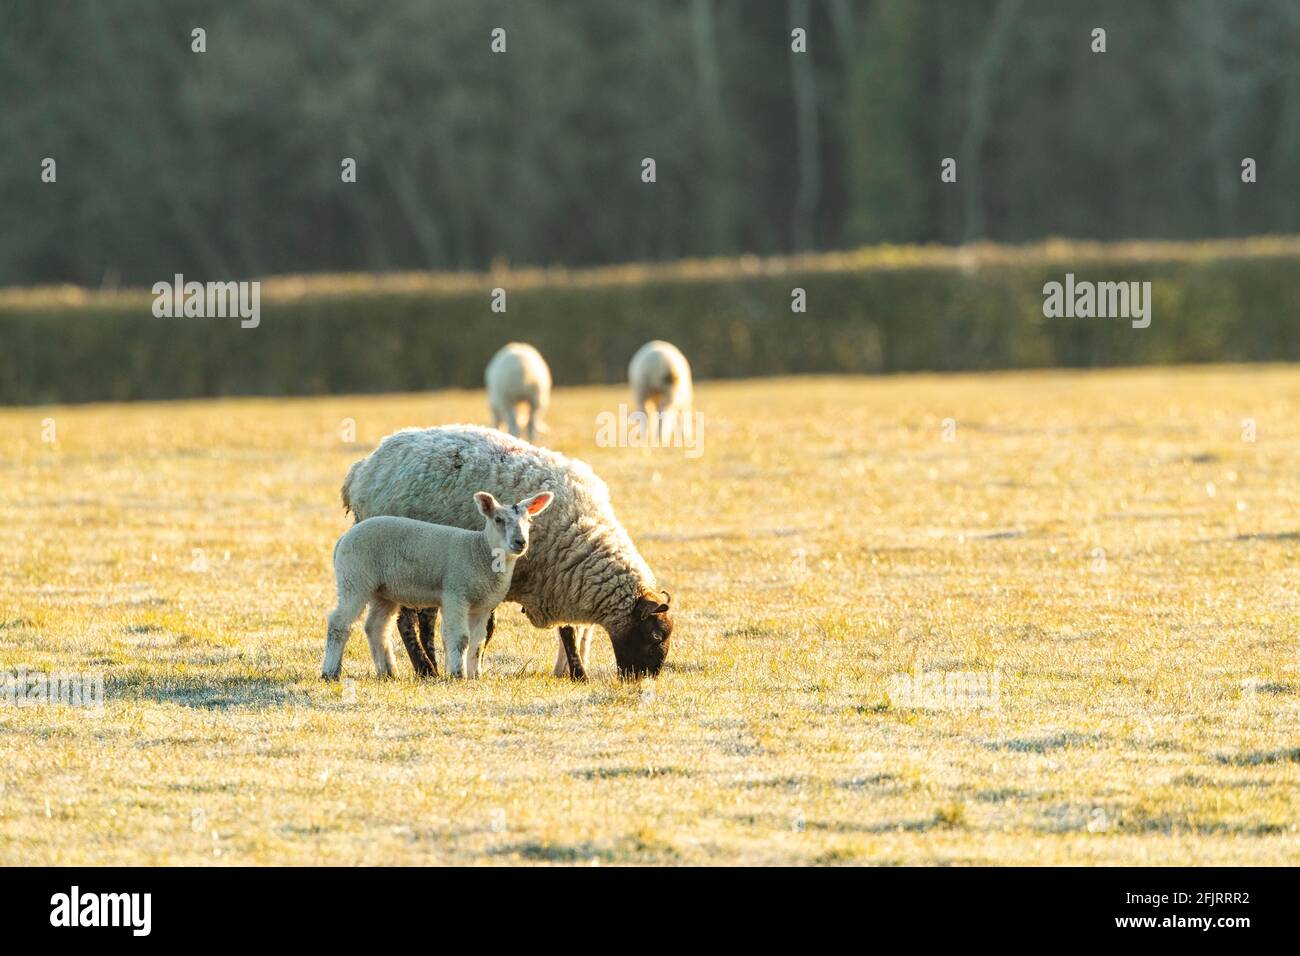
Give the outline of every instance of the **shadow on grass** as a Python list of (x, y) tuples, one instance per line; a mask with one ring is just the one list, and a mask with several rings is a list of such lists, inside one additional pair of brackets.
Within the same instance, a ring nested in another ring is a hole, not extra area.
[(1220, 755), (1216, 758), (1218, 763), (1241, 767), (1265, 765), (1283, 763), (1300, 763), (1300, 748), (1291, 748), (1271, 751), (1258, 751), (1242, 754)]
[(601, 847), (589, 842), (569, 844), (561, 844), (533, 841), (504, 847), (494, 851), (494, 855), (500, 855), (528, 861), (558, 863), (576, 863), (597, 860), (603, 863), (610, 863), (624, 858), (609, 847)]
[(535, 840), (509, 845), (493, 851), (493, 855), (504, 856), (532, 862), (573, 863), (596, 861), (603, 863), (632, 862), (665, 862), (675, 859), (679, 854), (675, 847), (651, 833), (639, 833), (620, 838), (614, 845), (600, 845), (587, 841), (572, 843), (559, 843)]
[(840, 819), (812, 819), (797, 821), (793, 819), (770, 814), (744, 814), (732, 815), (728, 819), (743, 826), (765, 830), (788, 832), (800, 831), (835, 834), (880, 835), (910, 833), (923, 833), (936, 830), (966, 829), (964, 809), (957, 805), (939, 808), (932, 816), (874, 822)]
[(708, 663), (700, 661), (682, 661), (666, 660), (663, 666), (663, 671), (686, 674), (693, 673), (710, 673), (716, 670), (714, 666)]
[(1037, 738), (1019, 738), (987, 743), (986, 749), (1028, 753), (1044, 753), (1052, 751), (1086, 748), (1103, 743), (1106, 738), (1098, 734), (1082, 734), (1068, 732)]
[(287, 681), (268, 677), (226, 677), (158, 678), (139, 675), (128, 675), (105, 680), (105, 695), (108, 700), (132, 699), (206, 710), (238, 708), (245, 709), (283, 708), (286, 704), (302, 701), (304, 695)]
[(687, 777), (692, 775), (691, 771), (676, 767), (625, 767), (603, 767), (587, 768), (571, 771), (569, 775), (577, 779), (588, 780), (600, 780), (626, 778), (637, 779), (649, 779), (659, 777)]

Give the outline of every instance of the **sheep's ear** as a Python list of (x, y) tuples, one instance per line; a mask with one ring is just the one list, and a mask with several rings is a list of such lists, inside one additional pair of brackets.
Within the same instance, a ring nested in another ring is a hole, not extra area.
[(654, 614), (665, 613), (670, 610), (669, 605), (665, 603), (659, 603), (654, 595), (644, 595), (636, 601), (637, 614), (642, 621)]
[(481, 491), (474, 494), (474, 498), (479, 511), (484, 517), (491, 518), (499, 506), (497, 500), (488, 492)]
[(545, 510), (552, 503), (554, 496), (551, 492), (542, 492), (520, 502), (530, 516), (534, 516)]

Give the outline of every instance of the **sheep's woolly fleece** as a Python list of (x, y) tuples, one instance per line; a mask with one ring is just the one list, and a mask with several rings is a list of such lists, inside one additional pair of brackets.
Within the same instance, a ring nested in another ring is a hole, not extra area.
[(628, 373), (630, 385), (636, 405), (644, 406), (647, 397), (656, 396), (661, 409), (676, 408), (687, 411), (693, 403), (692, 374), (688, 360), (676, 346), (663, 340), (654, 340), (642, 346), (631, 359)]
[(510, 428), (511, 434), (518, 434), (516, 405), (525, 402), (529, 407), (529, 428), (538, 432), (547, 430), (541, 420), (549, 404), (552, 381), (550, 370), (544, 358), (534, 347), (525, 343), (510, 343), (499, 350), (490, 361), (485, 371), (485, 384), (495, 426), (505, 422)]
[(506, 600), (518, 602), (534, 627), (551, 627), (566, 624), (598, 624), (611, 632), (629, 625), (637, 597), (656, 592), (655, 578), (612, 509), (607, 486), (585, 463), (532, 445), (495, 430), (468, 424), (424, 429), (406, 429), (387, 436), (370, 456), (351, 466), (342, 488), (343, 505), (361, 520), (378, 515), (397, 515), (474, 530), (483, 522), (472, 501), (473, 491), (488, 491), (500, 500), (515, 501), (544, 489), (555, 494), (553, 505), (534, 522), (529, 550), (517, 563)]

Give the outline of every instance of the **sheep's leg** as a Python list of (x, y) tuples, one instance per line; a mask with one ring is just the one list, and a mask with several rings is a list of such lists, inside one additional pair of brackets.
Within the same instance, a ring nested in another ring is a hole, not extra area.
[(392, 649), (387, 639), (387, 631), (388, 625), (397, 609), (397, 604), (375, 596), (371, 601), (369, 614), (365, 623), (365, 629), (377, 675), (382, 679), (392, 677), (395, 669), (395, 664), (392, 653)]
[(585, 681), (587, 677), (583, 663), (578, 653), (575, 638), (575, 628), (571, 626), (559, 627), (560, 656), (557, 660), (554, 676), (561, 677), (568, 675), (575, 681)]
[(535, 404), (530, 401), (527, 406), (528, 410), (528, 417), (526, 429), (526, 434), (527, 440), (531, 443), (535, 443), (536, 439), (536, 423), (537, 409)]
[(661, 443), (664, 447), (683, 447), (688, 439), (687, 428), (687, 419), (689, 412), (674, 393), (668, 404), (665, 425), (668, 433), (662, 438)]
[[(437, 672), (435, 659), (432, 652), (432, 627), (430, 627), (427, 644), (423, 645), (416, 633), (417, 611), (404, 607), (399, 609), (397, 617), (397, 628), (416, 674), (421, 677), (436, 676)], [(419, 612), (420, 622), (423, 628), (423, 612)]]
[(589, 625), (582, 628), (579, 633), (577, 640), (577, 651), (584, 673), (588, 666), (589, 655), (593, 630), (593, 626)]
[(436, 606), (419, 610), (417, 616), (419, 627), (420, 642), (429, 661), (432, 676), (437, 676), (435, 643), (436, 627), (438, 610)]
[(629, 438), (639, 445), (644, 442), (647, 446), (650, 442), (651, 430), (653, 421), (649, 396), (642, 395), (637, 397), (635, 403), (641, 414), (641, 418), (634, 432), (629, 424)]
[(495, 628), (495, 612), (494, 610), (488, 614), (486, 625), (484, 643), (484, 648), (489, 644), (493, 636)]
[(505, 429), (514, 435), (518, 435), (517, 412), (513, 403), (508, 402), (502, 405), (492, 404), (491, 409), (493, 421), (491, 427), (495, 429)]
[(480, 672), (486, 629), (486, 615), (481, 614), (477, 615), (471, 614), (469, 618), (469, 639), (466, 656), (466, 676), (471, 679), (476, 679), (480, 676)]
[(347, 602), (341, 599), (336, 608), (327, 617), (328, 625), (326, 647), (322, 668), (322, 677), (327, 680), (337, 680), (340, 674), (342, 657), (352, 628), (365, 606), (364, 600)]
[(678, 408), (674, 403), (668, 402), (665, 408), (659, 410), (659, 444), (661, 448), (673, 447), (677, 440), (678, 416)]
[(460, 678), (466, 674), (465, 659), (471, 633), (468, 610), (463, 604), (455, 604), (448, 602), (443, 608), (442, 636), (444, 647), (446, 672), (449, 677)]
[(530, 428), (535, 422), (535, 429), (538, 434), (545, 434), (550, 431), (545, 422), (545, 418), (549, 403), (549, 397), (539, 396), (535, 402), (532, 409), (532, 416), (530, 419)]
[(518, 405), (512, 401), (504, 411), (503, 417), (506, 424), (509, 434), (515, 437), (519, 437), (520, 431), (520, 427), (518, 419)]

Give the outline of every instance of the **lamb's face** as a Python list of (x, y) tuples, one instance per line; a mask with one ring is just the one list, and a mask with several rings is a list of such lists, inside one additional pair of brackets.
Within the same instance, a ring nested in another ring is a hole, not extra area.
[(668, 654), (673, 626), (668, 601), (660, 603), (654, 595), (643, 595), (635, 601), (629, 625), (616, 633), (610, 633), (620, 677), (627, 679), (657, 676)]
[(489, 492), (477, 492), (474, 497), (478, 509), (485, 519), (485, 527), (490, 547), (514, 558), (522, 556), (527, 549), (532, 518), (546, 509), (554, 496), (549, 492), (542, 492), (524, 499), (512, 506), (502, 506)]

